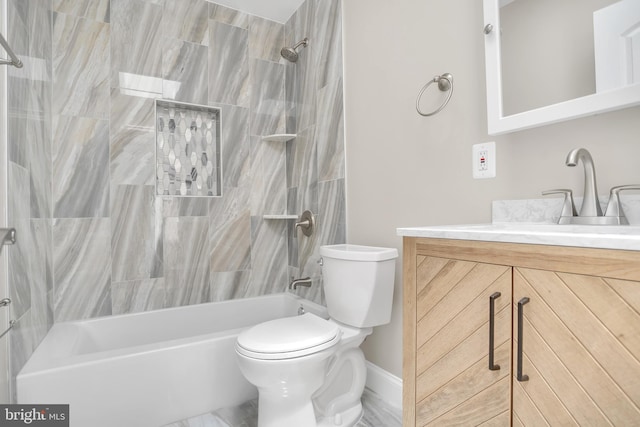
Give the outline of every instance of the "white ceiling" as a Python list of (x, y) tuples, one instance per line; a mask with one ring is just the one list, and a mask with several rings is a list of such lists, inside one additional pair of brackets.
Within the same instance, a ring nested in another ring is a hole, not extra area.
[(305, 0), (208, 0), (227, 7), (278, 22), (284, 24), (294, 13)]

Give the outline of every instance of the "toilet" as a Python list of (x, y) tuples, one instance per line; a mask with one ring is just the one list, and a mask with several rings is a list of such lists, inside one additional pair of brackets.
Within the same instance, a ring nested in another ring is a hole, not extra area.
[(361, 396), (365, 386), (366, 374), (365, 358), (359, 346), (375, 327), (390, 322), (395, 272), (395, 263), (398, 253), (396, 249), (343, 244), (320, 247), (323, 283), (329, 319), (324, 319), (311, 313), (264, 322), (246, 330), (239, 335), (236, 344), (239, 367), (246, 379), (257, 387), (259, 395), (258, 427), (346, 427), (355, 425), (362, 416)]

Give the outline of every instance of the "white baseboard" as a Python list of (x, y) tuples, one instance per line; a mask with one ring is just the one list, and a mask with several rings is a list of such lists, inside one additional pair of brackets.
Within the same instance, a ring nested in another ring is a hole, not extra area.
[(370, 362), (366, 361), (367, 371), (366, 387), (381, 397), (391, 405), (397, 408), (402, 408), (402, 379), (397, 377), (389, 372)]

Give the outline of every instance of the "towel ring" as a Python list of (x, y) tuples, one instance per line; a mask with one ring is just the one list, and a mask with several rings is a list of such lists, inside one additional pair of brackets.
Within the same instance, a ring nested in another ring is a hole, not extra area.
[[(421, 90), (418, 95), (416, 102), (416, 109), (418, 113), (422, 116), (431, 116), (436, 114), (442, 110), (446, 106), (450, 100), (452, 96), (453, 90), (453, 76), (449, 73), (444, 73), (444, 74), (436, 76), (425, 85)], [(442, 91), (448, 91), (447, 97), (443, 103), (434, 111), (430, 113), (425, 113), (420, 110), (420, 101), (423, 94), (426, 90), (432, 83), (438, 83), (438, 88)]]

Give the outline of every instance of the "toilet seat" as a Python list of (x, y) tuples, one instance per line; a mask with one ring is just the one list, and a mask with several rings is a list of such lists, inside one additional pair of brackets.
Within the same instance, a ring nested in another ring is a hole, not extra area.
[(302, 315), (278, 319), (262, 323), (243, 332), (238, 336), (236, 348), (238, 353), (247, 357), (265, 360), (279, 360), (300, 357), (319, 352), (335, 345), (340, 341), (342, 332), (339, 326), (334, 323), (323, 319), (311, 313), (306, 313)]

